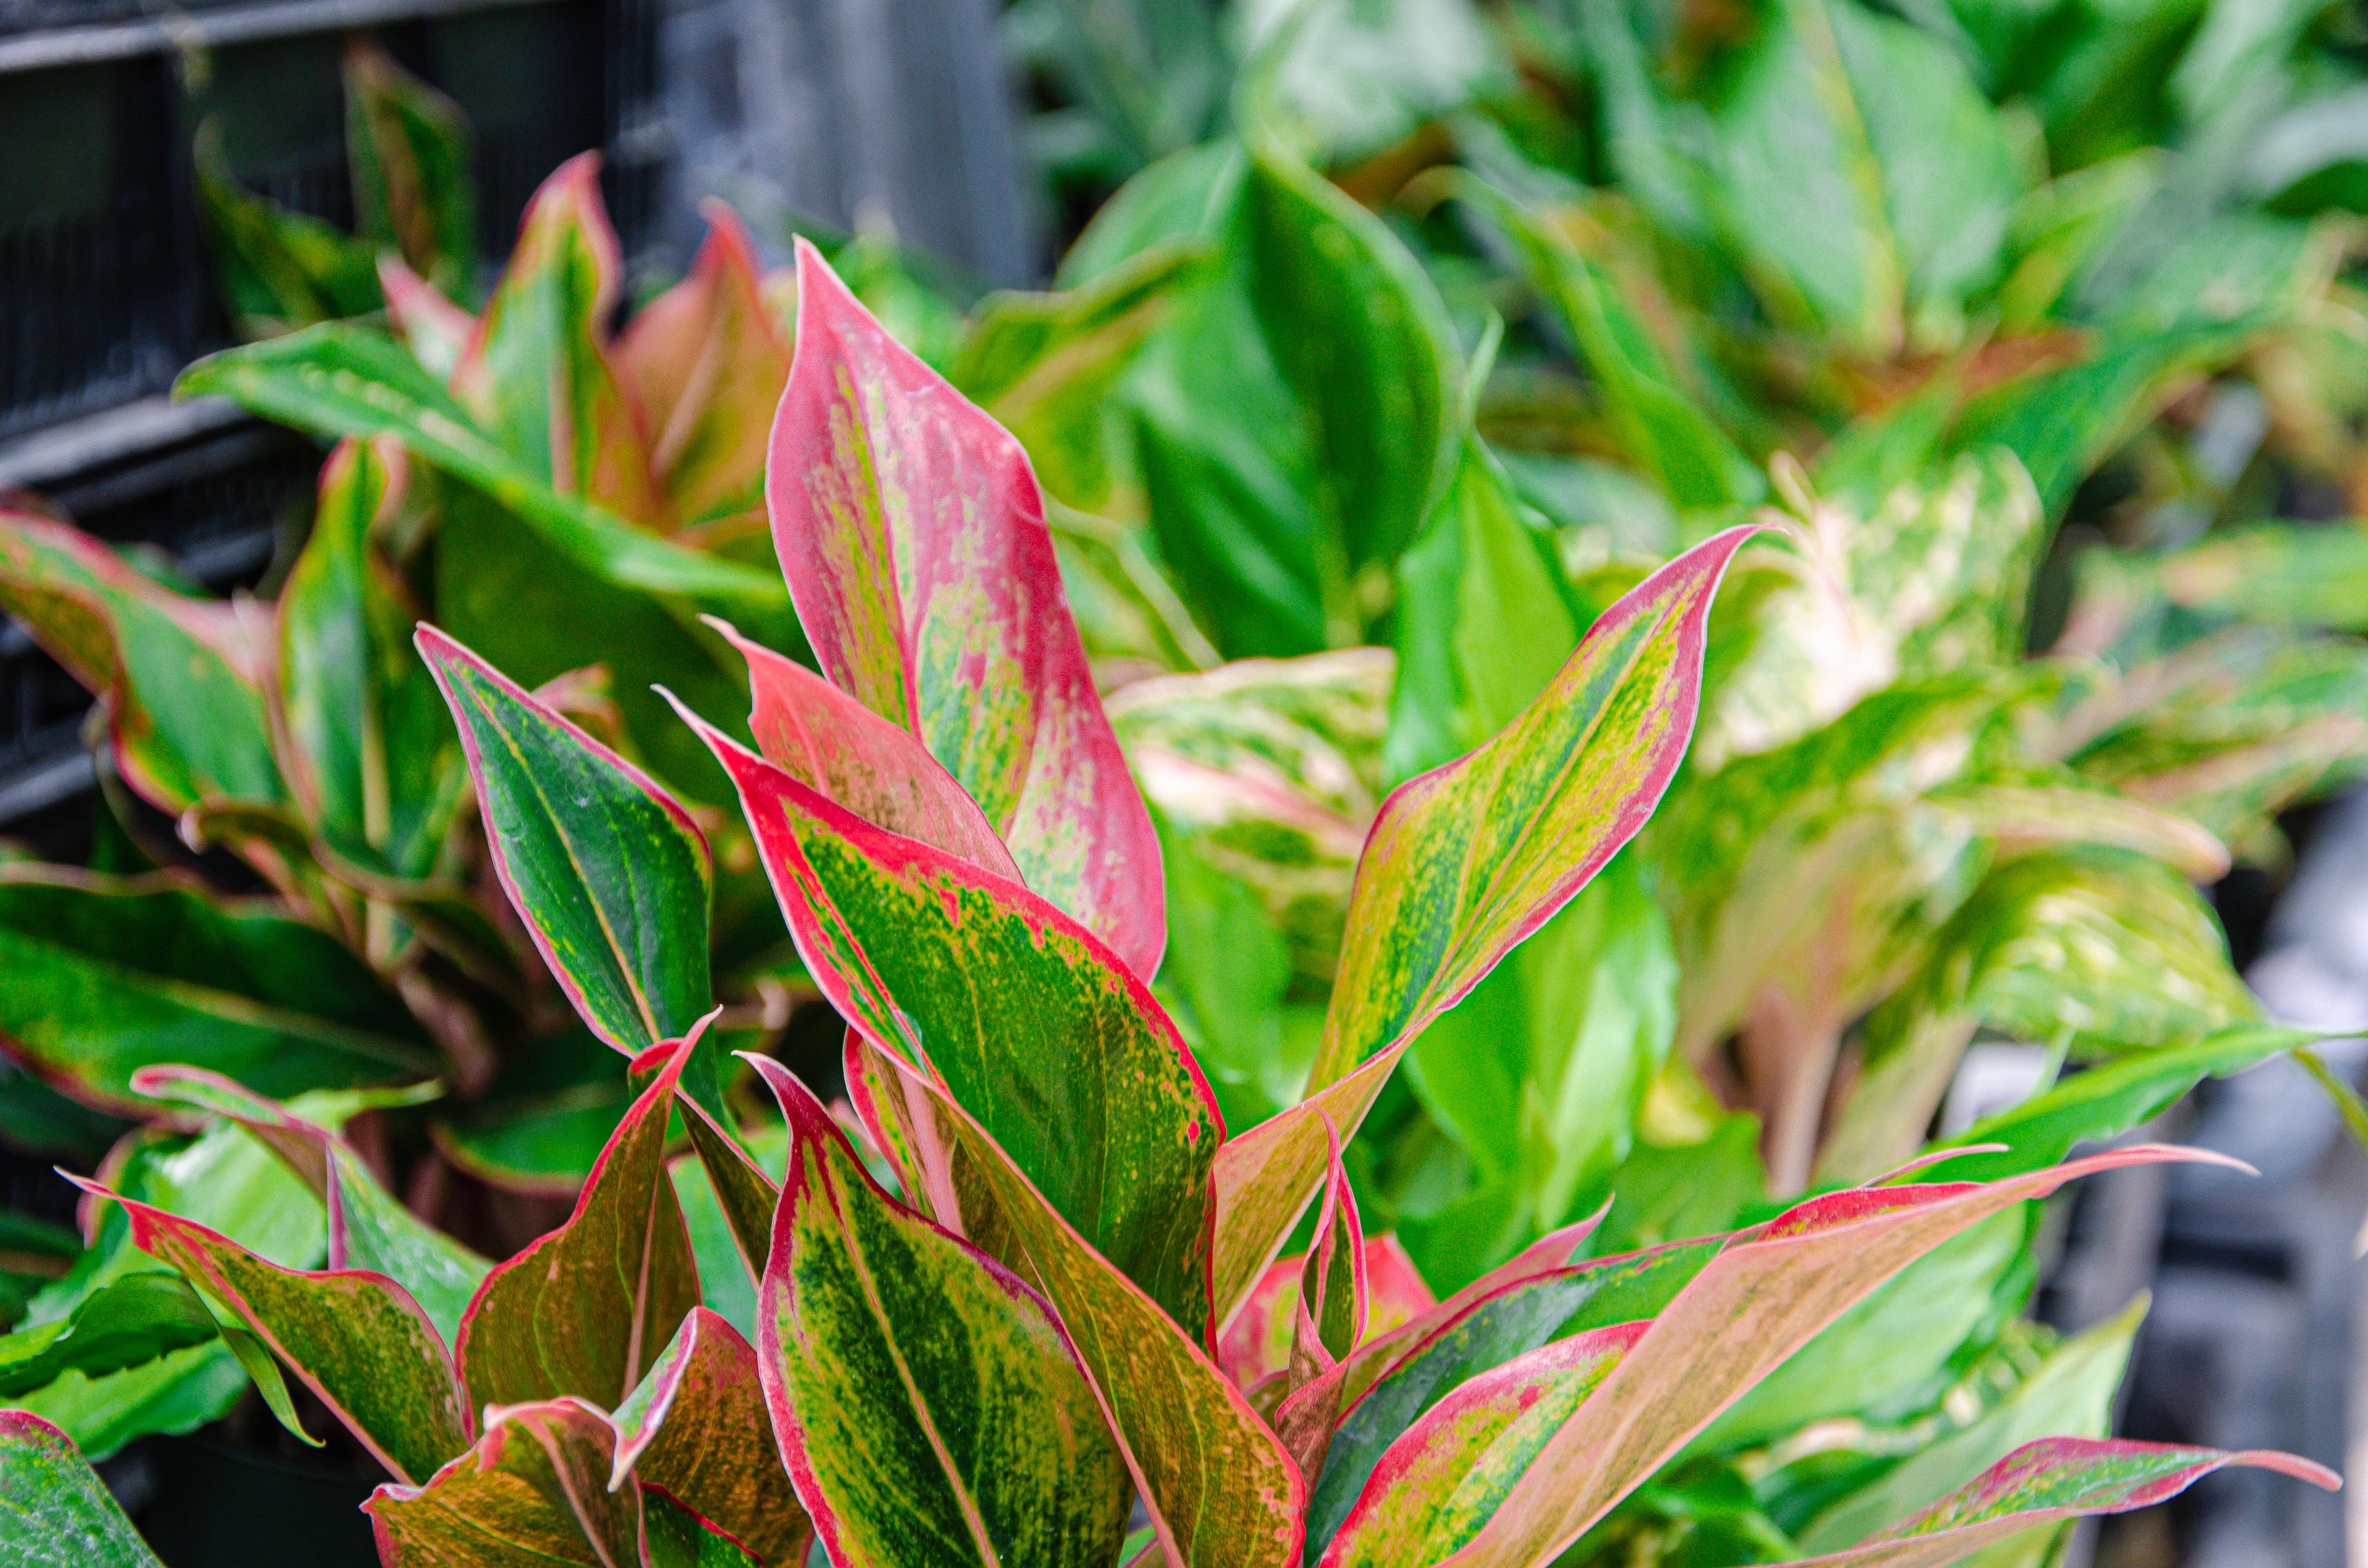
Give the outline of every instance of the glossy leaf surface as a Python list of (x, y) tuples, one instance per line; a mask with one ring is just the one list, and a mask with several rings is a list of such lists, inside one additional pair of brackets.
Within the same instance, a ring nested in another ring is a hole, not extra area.
[(1095, 930), (1142, 976), (1154, 971), (1165, 939), (1155, 835), (1103, 713), (1064, 597), (1037, 484), (1018, 443), (887, 335), (808, 245), (800, 246), (797, 356), (774, 430), (767, 494), (784, 572), (825, 673), (877, 714), (916, 733), (985, 811), (1032, 888)]
[(1030, 1290), (980, 1250), (895, 1204), (875, 1185), (822, 1105), (783, 1069), (759, 1059), (792, 1131), (790, 1161), (759, 1305), (760, 1368), (785, 1458), (832, 1561), (850, 1564), (1108, 1562), (1124, 1534), (1129, 1477), (1097, 1401), (1055, 1320)]
[(0, 1540), (6, 1540), (11, 1568), (154, 1568), (158, 1562), (101, 1481), (66, 1437), (48, 1423), (20, 1411), (0, 1411)]
[(628, 1474), (664, 1492), (728, 1534), (766, 1563), (802, 1563), (812, 1529), (780, 1460), (755, 1351), (727, 1322), (702, 1307), (691, 1310), (642, 1382), (613, 1413), (619, 1440), (610, 1477), (612, 1486)]
[(493, 1562), (541, 1561), (599, 1568), (639, 1568), (644, 1560), (642, 1494), (636, 1485), (610, 1491), (610, 1473), (617, 1438), (607, 1417), (579, 1400), (556, 1400), (487, 1410), (484, 1436), (421, 1483), (381, 1485), (367, 1502), (382, 1562), (395, 1568), (457, 1568)]

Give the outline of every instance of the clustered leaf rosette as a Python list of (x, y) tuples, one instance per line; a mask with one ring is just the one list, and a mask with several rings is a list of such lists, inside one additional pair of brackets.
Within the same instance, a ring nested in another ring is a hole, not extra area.
[[(137, 1237), (253, 1345), (269, 1392), (285, 1365), (393, 1475), (368, 1505), (389, 1563), (800, 1563), (868, 1564), (1529, 1565), (1551, 1562), (1786, 1358), (1908, 1263), (1987, 1218), (2101, 1168), (2214, 1155), (2140, 1144), (1990, 1182), (1941, 1181), (1924, 1165), (1806, 1200), (1762, 1224), (1614, 1257), (1582, 1257), (1593, 1222), (1562, 1228), (1439, 1303), (1384, 1238), (1365, 1237), (1340, 1153), (1412, 1040), (1576, 894), (1642, 826), (1674, 775), (1694, 725), (1711, 596), (1748, 528), (1719, 534), (1652, 574), (1602, 614), (1541, 695), (1479, 748), (1403, 786), (1382, 805), (1355, 872), (1338, 982), (1305, 1099), (1258, 1127), (1230, 1132), (1199, 1066), (1145, 983), (1164, 945), (1157, 841), (1084, 665), (1028, 463), (1011, 437), (898, 347), (809, 250), (800, 255), (798, 354), (772, 437), (768, 496), (785, 574), (826, 682), (744, 642), (755, 670), (757, 750), (684, 710), (731, 778), (802, 957), (848, 1025), (845, 1081), (867, 1151), (791, 1073), (757, 1057), (789, 1131), (779, 1177), (751, 1154), (718, 1099), (686, 1087), (703, 1019), (636, 1058), (647, 1079), (564, 1226), (499, 1267), (427, 1244), (335, 1134), (218, 1080), (183, 1078), (176, 1092), (239, 1119), (326, 1194), (334, 1225), (326, 1270), (279, 1268), (195, 1222), (124, 1198)], [(574, 780), (617, 760), (448, 637), (420, 634), (462, 726), (511, 896), (588, 1023), (677, 1028), (661, 981), (703, 933), (665, 913), (700, 899), (696, 858), (588, 858), (582, 848), (632, 843), (595, 817), (605, 801), (659, 801), (655, 784), (582, 796)], [(1815, 1562), (1936, 1566), (2070, 1515), (2144, 1506), (2232, 1461), (2334, 1482), (2304, 1460), (2065, 1437), (2030, 1442), (1930, 1505)], [(0, 1497), (39, 1517), (83, 1520), (111, 1562), (145, 1559), (51, 1430), (17, 1419), (0, 1439)], [(757, 1290), (753, 1339), (709, 1309), (663, 1151), (678, 1112)], [(1310, 1245), (1281, 1256), (1312, 1207)]]

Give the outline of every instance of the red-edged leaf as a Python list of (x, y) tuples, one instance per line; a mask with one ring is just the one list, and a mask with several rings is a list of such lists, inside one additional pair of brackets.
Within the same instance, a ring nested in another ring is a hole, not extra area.
[(559, 1562), (591, 1568), (641, 1568), (644, 1559), (642, 1494), (637, 1487), (609, 1490), (616, 1436), (606, 1415), (583, 1401), (569, 1399), (487, 1409), (484, 1436), (418, 1485), (381, 1484), (363, 1506), (371, 1517), (381, 1561), (391, 1568), (469, 1568), (497, 1563)]
[(2053, 1437), (2026, 1444), (1956, 1492), (1902, 1524), (1850, 1549), (1802, 1561), (1801, 1568), (1938, 1568), (1964, 1560), (1982, 1546), (2041, 1525), (2090, 1514), (2115, 1513), (2153, 1506), (2177, 1494), (2203, 1476), (2229, 1465), (2253, 1466), (2283, 1472), (2331, 1491), (2342, 1484), (2337, 1473), (2296, 1455), (2263, 1450), (2231, 1452), (2116, 1440)]
[(236, 1120), (281, 1157), (324, 1200), (329, 1224), (327, 1266), (331, 1270), (361, 1269), (386, 1275), (413, 1298), (446, 1343), (452, 1343), (466, 1307), (492, 1267), (487, 1260), (418, 1219), (379, 1183), (349, 1143), (328, 1129), (293, 1115), (281, 1107), (216, 1074), (177, 1065), (142, 1069), (132, 1076), (132, 1088), (142, 1095), (195, 1104)]
[(2140, 1144), (1992, 1184), (1933, 1184), (1848, 1190), (1814, 1199), (1731, 1244), (1702, 1268), (1656, 1317), (1645, 1337), (1575, 1418), (1550, 1440), (1491, 1518), (1450, 1560), (1460, 1568), (1524, 1565), (1549, 1559), (1585, 1531), (1730, 1404), (1847, 1310), (1913, 1260), (1980, 1221), (2018, 1202), (2045, 1196), (2077, 1176), (2124, 1165), (2178, 1160), (2236, 1164), (2205, 1152)]
[(1123, 1540), (1130, 1493), (1127, 1471), (1093, 1392), (1059, 1324), (1031, 1290), (977, 1247), (893, 1202), (877, 1186), (821, 1102), (776, 1062), (751, 1057), (780, 1099), (792, 1139), (758, 1311), (759, 1367), (789, 1471), (834, 1564), (926, 1568), (951, 1563), (1108, 1564)]
[(1272, 1392), (1281, 1396), (1273, 1426), (1304, 1476), (1315, 1474), (1322, 1464), (1338, 1411), (1337, 1397), (1294, 1397), (1338, 1368), (1364, 1333), (1368, 1293), (1363, 1237), (1336, 1135), (1328, 1144), (1326, 1188), (1315, 1228), (1315, 1244), (1304, 1262), (1294, 1307), (1292, 1351), (1281, 1386)]
[(1150, 1297), (1092, 1248), (1058, 1213), (986, 1133), (942, 1088), (900, 1060), (850, 1035), (863, 1060), (850, 1066), (849, 1082), (871, 1077), (895, 1085), (885, 1093), (914, 1118), (914, 1134), (950, 1151), (956, 1181), (986, 1188), (1020, 1258), (1048, 1297), (1103, 1402), (1150, 1513), (1158, 1545), (1174, 1568), (1288, 1568), (1299, 1561), (1304, 1494), (1298, 1470), (1245, 1399), (1203, 1351)]
[(825, 674), (873, 711), (916, 734), (985, 811), (1032, 888), (1095, 931), (1143, 978), (1155, 972), (1165, 943), (1164, 886), (1156, 834), (1103, 711), (1062, 585), (1038, 487), (1019, 443), (889, 335), (803, 241), (799, 242), (796, 358), (772, 432), (767, 493), (775, 540), (793, 599)]
[(726, 623), (710, 620), (747, 659), (752, 696), (750, 731), (765, 758), (867, 822), (955, 855), (1015, 881), (1022, 880), (1009, 852), (978, 807), (945, 768), (909, 732), (889, 722), (797, 662), (743, 638)]
[(927, 1065), (1072, 1225), (1199, 1338), (1208, 1332), (1207, 1176), (1224, 1129), (1213, 1096), (1189, 1052), (1144, 983), (1087, 929), (1026, 889), (956, 858), (869, 824), (693, 718), (734, 781), (801, 955), (832, 1004), (871, 1044)]
[(1297, 1298), (1305, 1255), (1293, 1255), (1269, 1265), (1220, 1337), (1218, 1362), (1237, 1387), (1248, 1390), (1288, 1367), (1295, 1335)]
[[(708, 924), (712, 872), (708, 845), (686, 811), (655, 781), (444, 632), (422, 626), (416, 638), (458, 722), (499, 878), (534, 942), (586, 1024), (611, 1045), (630, 1055), (684, 1034), (712, 1006)], [(712, 1105), (721, 1105), (695, 1071), (692, 1088)]]
[(616, 307), (621, 267), (618, 243), (598, 194), (598, 154), (586, 153), (570, 160), (546, 178), (528, 205), (511, 257), (451, 375), (451, 392), (489, 434), (562, 494), (576, 495), (636, 522), (662, 526), (671, 516), (654, 479), (642, 419), (609, 358), (606, 326)]
[(477, 328), (474, 318), (391, 254), (381, 254), (377, 267), (391, 324), (422, 366), (439, 381), (450, 381)]
[(402, 1478), (426, 1477), (468, 1444), (472, 1426), (450, 1356), (426, 1315), (407, 1292), (383, 1275), (363, 1270), (298, 1271), (273, 1265), (204, 1226), (74, 1177), (84, 1191), (121, 1204), (130, 1217), (133, 1244), (167, 1264), (240, 1321), (298, 1375), (389, 1471)]
[(1222, 1321), (1279, 1248), (1323, 1177), (1327, 1117), (1342, 1137), (1351, 1137), (1408, 1043), (1433, 1019), (1462, 998), (1513, 948), (1563, 907), (1649, 818), (1681, 761), (1698, 707), (1708, 610), (1725, 567), (1753, 528), (1731, 528), (1661, 567), (1607, 609), (1540, 695), (1497, 734), (1465, 756), (1409, 781), (1384, 801), (1360, 858), (1331, 1006), (1306, 1100), (1228, 1142), (1217, 1159), (1212, 1291)]
[(656, 1078), (633, 1103), (598, 1159), (568, 1221), (493, 1271), (472, 1301), (460, 1327), (457, 1353), (472, 1400), (479, 1405), (577, 1396), (613, 1408), (643, 1379), (700, 1294), (691, 1244), (664, 1159), (666, 1133), (679, 1075), (708, 1020), (702, 1019), (685, 1040), (653, 1051), (634, 1064), (646, 1070), (661, 1050), (667, 1052)]
[(712, 199), (701, 206), (711, 228), (687, 278), (638, 310), (617, 342), (617, 358), (638, 392), (652, 435), (651, 459), (669, 505), (686, 525), (760, 512), (764, 502), (764, 474), (770, 422), (790, 372), (791, 357), (765, 304), (754, 252), (746, 233), (730, 209)]
[(1643, 1322), (1601, 1327), (1543, 1346), (1461, 1385), (1438, 1403), (1386, 1451), (1320, 1562), (1320, 1568), (1401, 1568), (1404, 1564), (1432, 1562), (1470, 1537), (1476, 1526), (1489, 1517), (1555, 1431), (1577, 1411), (1647, 1329)]
[(725, 1320), (702, 1306), (690, 1312), (643, 1381), (613, 1415), (618, 1441), (609, 1482), (613, 1490), (628, 1476), (666, 1492), (768, 1563), (803, 1564), (812, 1529), (781, 1464), (761, 1384), (756, 1352)]
[(0, 1520), (10, 1568), (161, 1568), (157, 1561), (109, 1492), (64, 1432), (23, 1410), (0, 1411)]

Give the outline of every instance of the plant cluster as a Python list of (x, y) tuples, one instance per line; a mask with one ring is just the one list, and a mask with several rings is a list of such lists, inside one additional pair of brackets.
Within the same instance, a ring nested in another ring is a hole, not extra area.
[[(681, 719), (727, 772), (802, 958), (844, 1018), (854, 1135), (786, 1068), (754, 1056), (789, 1134), (780, 1178), (754, 1158), (712, 1095), (711, 1012), (633, 1058), (647, 1076), (562, 1226), (496, 1265), (420, 1223), (334, 1128), (199, 1069), (149, 1067), (135, 1086), (240, 1126), (324, 1203), (327, 1267), (284, 1267), (199, 1221), (92, 1181), (167, 1275), (134, 1275), (161, 1306), (217, 1325), (281, 1419), (302, 1432), (284, 1368), (391, 1473), (368, 1506), (388, 1562), (741, 1563), (823, 1555), (829, 1562), (1544, 1563), (1581, 1540), (1770, 1374), (1910, 1261), (2091, 1169), (2195, 1155), (2146, 1144), (1992, 1180), (1933, 1181), (1929, 1163), (1793, 1206), (1764, 1224), (1611, 1257), (1577, 1258), (1593, 1223), (1563, 1228), (1440, 1303), (1366, 1239), (1340, 1153), (1414, 1040), (1577, 894), (1649, 817), (1693, 733), (1713, 593), (1749, 528), (1726, 529), (1653, 573), (1611, 605), (1537, 699), (1475, 750), (1390, 795), (1359, 858), (1313, 1093), (1288, 1112), (1235, 1133), (1146, 981), (1164, 946), (1154, 829), (1088, 674), (1019, 444), (889, 338), (810, 251), (801, 256), (797, 347), (767, 477), (782, 570), (825, 676), (758, 683), (752, 750), (682, 706)], [(417, 642), (458, 722), (504, 888), (584, 1020), (668, 1015), (705, 971), (706, 842), (685, 810), (641, 771), (446, 634), (423, 629)], [(1960, 1450), (1834, 1525), (1833, 1563), (1944, 1563), (2082, 1513), (2141, 1506), (2231, 1461), (2334, 1479), (2292, 1458), (2044, 1436), (1995, 1458)], [(53, 1426), (17, 1415), (0, 1431), (0, 1487), (28, 1531), (111, 1563), (153, 1562)], [(677, 1113), (756, 1290), (753, 1341), (712, 1310), (664, 1152)], [(1312, 1207), (1306, 1250), (1276, 1261)]]

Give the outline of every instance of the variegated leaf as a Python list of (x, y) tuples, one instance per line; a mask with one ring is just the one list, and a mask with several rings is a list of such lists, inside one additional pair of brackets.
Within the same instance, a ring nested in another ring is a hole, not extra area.
[(46, 1421), (20, 1410), (0, 1411), (0, 1540), (5, 1540), (11, 1568), (162, 1568), (104, 1483), (65, 1435)]
[(585, 1568), (641, 1568), (644, 1561), (643, 1500), (638, 1485), (610, 1491), (610, 1473), (618, 1437), (603, 1413), (580, 1400), (564, 1399), (486, 1409), (484, 1437), (419, 1483), (381, 1485), (363, 1506), (370, 1515), (381, 1561), (392, 1568), (476, 1568), (494, 1562), (556, 1562)]
[(936, 1564), (1030, 1562), (1096, 1568), (1110, 1562), (1124, 1534), (1130, 1488), (1126, 1467), (1061, 1326), (1032, 1291), (980, 1250), (888, 1199), (814, 1096), (770, 1059), (751, 1058), (779, 1097), (793, 1140), (758, 1310), (759, 1369), (789, 1469), (830, 1561), (846, 1568), (935, 1568)]
[(803, 1564), (812, 1531), (781, 1462), (754, 1350), (728, 1323), (703, 1306), (689, 1312), (645, 1377), (613, 1414), (618, 1440), (609, 1483), (613, 1491), (630, 1476), (659, 1489), (729, 1535), (766, 1564)]
[(1682, 758), (1698, 701), (1708, 608), (1724, 568), (1752, 530), (1738, 527), (1717, 535), (1656, 572), (1599, 618), (1555, 678), (1512, 722), (1471, 755), (1408, 781), (1384, 802), (1360, 862), (1344, 949), (1307, 1100), (1225, 1144), (1213, 1175), (1217, 1217), (1211, 1289), (1222, 1321), (1273, 1255), (1314, 1192), (1323, 1168), (1325, 1116), (1350, 1137), (1409, 1041), (1574, 896), (1649, 817)]
[(1031, 887), (1094, 930), (1145, 978), (1156, 970), (1166, 937), (1156, 835), (1105, 718), (1063, 590), (1041, 495), (1019, 443), (887, 335), (809, 245), (800, 243), (796, 359), (773, 431), (767, 494), (783, 571), (824, 671), (868, 708), (919, 736), (987, 814)]
[(802, 956), (833, 1004), (871, 1044), (928, 1067), (1067, 1221), (1199, 1339), (1208, 1330), (1207, 1179), (1224, 1129), (1214, 1100), (1191, 1057), (1143, 983), (1087, 929), (1023, 888), (946, 854), (866, 824), (708, 726), (698, 726), (733, 778)]
[(456, 1352), (472, 1403), (480, 1406), (575, 1396), (613, 1409), (647, 1376), (684, 1317), (701, 1302), (697, 1270), (685, 1222), (664, 1161), (666, 1133), (678, 1080), (712, 1014), (681, 1042), (668, 1042), (636, 1061), (636, 1067), (657, 1069), (657, 1077), (637, 1098), (598, 1160), (568, 1221), (493, 1270), (472, 1299), (459, 1329)]

